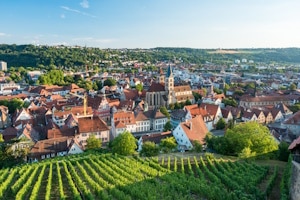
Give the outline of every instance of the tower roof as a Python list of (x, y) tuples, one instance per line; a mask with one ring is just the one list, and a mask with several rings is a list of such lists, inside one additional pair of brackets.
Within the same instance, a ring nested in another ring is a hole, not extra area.
[(171, 65), (169, 64), (167, 72), (166, 77), (171, 77), (169, 76), (173, 75), (173, 71)]

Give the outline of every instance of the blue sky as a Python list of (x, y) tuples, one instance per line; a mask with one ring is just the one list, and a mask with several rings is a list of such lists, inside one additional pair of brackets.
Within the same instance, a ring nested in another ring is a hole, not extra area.
[(54, 45), (58, 44), (87, 46), (105, 48), (138, 48), (171, 47), (212, 48), (250, 48), (273, 47), (300, 47), (300, 0), (185, 0), (2, 0), (0, 4), (0, 43), (11, 44), (31, 44)]

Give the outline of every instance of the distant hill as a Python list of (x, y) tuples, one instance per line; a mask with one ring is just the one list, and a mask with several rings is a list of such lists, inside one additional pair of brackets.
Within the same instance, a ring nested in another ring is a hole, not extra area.
[(152, 49), (105, 49), (81, 47), (53, 46), (16, 45), (0, 44), (0, 59), (8, 63), (8, 67), (22, 67), (44, 68), (50, 66), (58, 66), (67, 69), (73, 68), (78, 66), (83, 67), (86, 65), (91, 66), (101, 66), (105, 62), (110, 61), (119, 65), (124, 61), (137, 60), (141, 62), (149, 62), (154, 63), (157, 61), (168, 61), (176, 59), (179, 62), (199, 64), (197, 65), (204, 64), (207, 60), (217, 64), (231, 64), (236, 59), (243, 59), (252, 60), (256, 63), (260, 62), (267, 63), (300, 64), (300, 48), (292, 48), (248, 49), (203, 49), (181, 48), (168, 48), (160, 47)]

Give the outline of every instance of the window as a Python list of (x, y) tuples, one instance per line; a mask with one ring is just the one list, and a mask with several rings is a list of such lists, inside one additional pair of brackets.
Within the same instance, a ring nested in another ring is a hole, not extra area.
[(84, 133), (83, 132), (82, 137), (86, 137), (87, 135), (88, 134)]

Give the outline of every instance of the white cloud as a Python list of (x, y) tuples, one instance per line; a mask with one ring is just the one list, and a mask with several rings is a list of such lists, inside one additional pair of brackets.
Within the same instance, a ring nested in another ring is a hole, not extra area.
[(9, 36), (8, 34), (0, 32), (0, 37), (4, 37)]
[(73, 12), (76, 13), (87, 16), (94, 18), (96, 18), (96, 16), (90, 14), (85, 12), (83, 12), (79, 10), (73, 9), (69, 7), (65, 6), (61, 6), (61, 8), (67, 11)]
[(61, 13), (60, 18), (64, 19), (66, 17), (64, 16), (66, 15), (62, 14)]
[(81, 7), (85, 8), (89, 8), (89, 4), (88, 0), (82, 0), (84, 1), (80, 2)]

